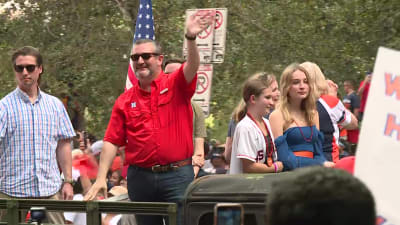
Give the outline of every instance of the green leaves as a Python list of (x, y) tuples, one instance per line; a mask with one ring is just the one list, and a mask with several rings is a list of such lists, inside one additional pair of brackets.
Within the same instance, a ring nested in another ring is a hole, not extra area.
[[(184, 20), (185, 10), (189, 8), (212, 7), (228, 7), (228, 24), (225, 63), (214, 65), (214, 78), (212, 83), (211, 110), (214, 126), (209, 131), (210, 137), (225, 140), (228, 122), (233, 109), (241, 97), (242, 82), (257, 71), (272, 71), (279, 77), (283, 69), (292, 62), (313, 61), (320, 65), (327, 77), (339, 83), (348, 78), (359, 80), (364, 77), (365, 71), (372, 70), (377, 49), (380, 45), (400, 50), (400, 6), (397, 0), (378, 1), (374, 0), (333, 1), (319, 0), (282, 0), (278, 1), (236, 0), (220, 0), (216, 1), (204, 0), (153, 0), (153, 11), (155, 20), (156, 38), (161, 44), (167, 57), (180, 57), (182, 53)], [(82, 1), (76, 0), (40, 1), (29, 6), (24, 4), (25, 0), (17, 0), (24, 14), (11, 20), (9, 16), (10, 10), (0, 15), (0, 98), (15, 88), (15, 82), (10, 60), (13, 50), (25, 45), (39, 47), (45, 58), (45, 71), (42, 88), (58, 97), (71, 96), (70, 107), (71, 114), (78, 114), (87, 121), (81, 125), (99, 137), (103, 136), (114, 101), (124, 89), (128, 65), (128, 58), (133, 38), (134, 27), (139, 1), (119, 0), (100, 0)]]

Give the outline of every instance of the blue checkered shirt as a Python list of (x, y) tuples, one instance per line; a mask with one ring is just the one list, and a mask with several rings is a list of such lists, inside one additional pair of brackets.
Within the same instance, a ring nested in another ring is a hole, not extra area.
[(18, 88), (0, 100), (0, 192), (15, 197), (45, 197), (54, 195), (60, 188), (62, 183), (56, 157), (56, 149), (59, 140), (72, 138), (75, 134), (69, 118), (64, 106), (60, 100), (39, 90), (37, 100), (32, 104), (26, 94)]

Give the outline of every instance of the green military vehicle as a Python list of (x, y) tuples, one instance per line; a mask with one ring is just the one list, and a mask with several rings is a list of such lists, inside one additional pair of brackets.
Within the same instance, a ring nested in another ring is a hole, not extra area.
[[(211, 175), (202, 177), (197, 179), (191, 183), (186, 191), (183, 204), (184, 210), (184, 225), (213, 225), (214, 221), (214, 206), (218, 203), (239, 203), (244, 208), (244, 225), (265, 225), (265, 202), (273, 182), (289, 175), (291, 173), (279, 173), (277, 174), (249, 174), (227, 175)], [(32, 206), (41, 207), (45, 207), (49, 210), (74, 211), (88, 212), (87, 224), (99, 224), (100, 220), (100, 213), (105, 212), (126, 213), (131, 214), (132, 212), (141, 214), (158, 215), (166, 215), (171, 225), (174, 225), (176, 220), (176, 205), (172, 203), (154, 203), (124, 202), (106, 201), (94, 201), (90, 202), (72, 201), (36, 200), (15, 200), (7, 202), (5, 199), (0, 201), (0, 208), (7, 209), (14, 215), (10, 215), (11, 223), (4, 223), (0, 222), (0, 224), (18, 224), (17, 217), (19, 209), (28, 209)]]
[(271, 184), (275, 181), (289, 175), (291, 173), (278, 173), (276, 174), (249, 174), (227, 175), (212, 175), (199, 178), (192, 182), (185, 193), (184, 204), (184, 225), (213, 225), (214, 217), (214, 206), (218, 203), (240, 203), (244, 209), (244, 225), (265, 225), (265, 202), (271, 188)]

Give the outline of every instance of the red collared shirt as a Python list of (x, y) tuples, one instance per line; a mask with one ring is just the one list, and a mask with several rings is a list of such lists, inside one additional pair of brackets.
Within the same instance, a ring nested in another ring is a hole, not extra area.
[(181, 68), (170, 74), (161, 73), (151, 84), (151, 92), (144, 91), (137, 85), (136, 85), (121, 95), (115, 102), (104, 140), (112, 143), (121, 146), (126, 144), (126, 162), (133, 165), (146, 168), (158, 164), (163, 165), (182, 160), (191, 157), (193, 153), (193, 145), (192, 140), (193, 124), (192, 120), (193, 116), (190, 100), (195, 91), (197, 76), (188, 85), (183, 73), (183, 65)]

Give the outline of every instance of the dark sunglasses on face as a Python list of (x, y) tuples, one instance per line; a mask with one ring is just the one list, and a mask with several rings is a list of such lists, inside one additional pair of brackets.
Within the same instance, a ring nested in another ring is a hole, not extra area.
[(158, 56), (161, 54), (157, 53), (143, 53), (141, 54), (135, 54), (130, 56), (133, 62), (134, 61), (138, 61), (141, 56), (143, 60), (147, 60), (151, 58), (153, 56)]
[(14, 68), (16, 72), (23, 72), (26, 67), (26, 69), (27, 71), (31, 73), (32, 72), (35, 70), (37, 65), (30, 64), (32, 65), (14, 65)]

